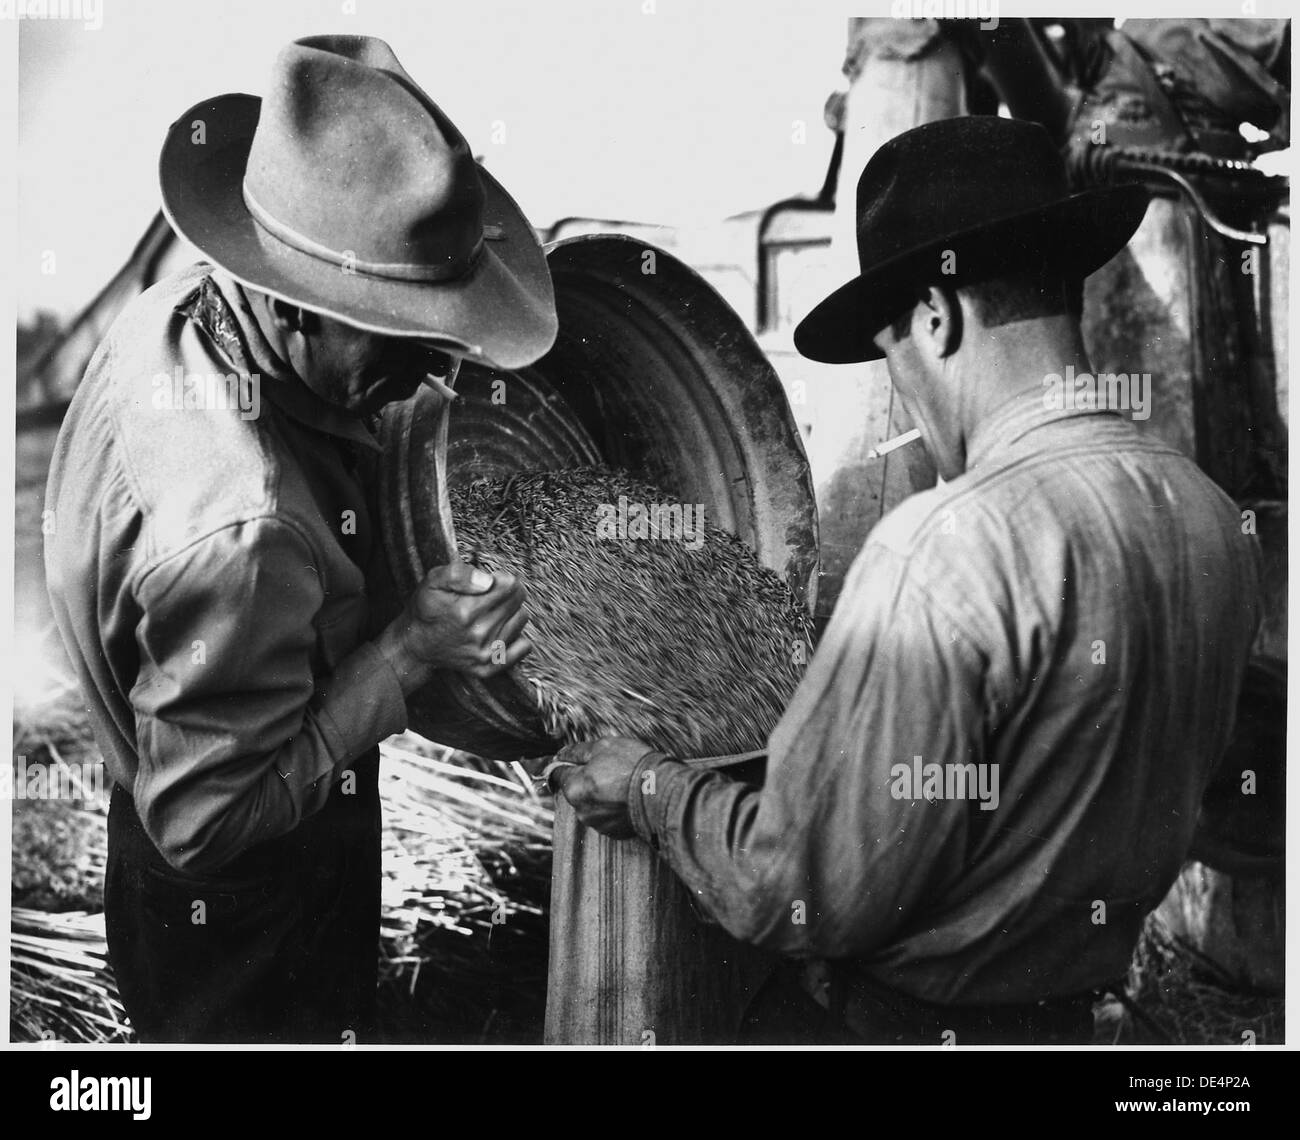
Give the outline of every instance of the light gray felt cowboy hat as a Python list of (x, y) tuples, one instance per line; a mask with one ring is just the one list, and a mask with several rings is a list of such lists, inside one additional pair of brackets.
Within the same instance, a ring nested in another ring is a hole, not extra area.
[(386, 42), (364, 36), (318, 36), (297, 40), (278, 54), (265, 100), (243, 94), (222, 95), (199, 103), (170, 127), (159, 161), (163, 208), (171, 226), (215, 264), (252, 288), (376, 334), (426, 339), (451, 353), (510, 369), (530, 364), (548, 351), (558, 331), (553, 289), (543, 250), (524, 214), (497, 181), (476, 163), (462, 134), (406, 73)]

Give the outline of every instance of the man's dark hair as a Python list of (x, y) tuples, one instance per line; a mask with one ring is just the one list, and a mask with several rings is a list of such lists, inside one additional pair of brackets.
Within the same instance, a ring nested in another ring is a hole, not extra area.
[[(1030, 269), (977, 281), (956, 285), (966, 291), (981, 322), (989, 328), (1023, 320), (1068, 314), (1078, 318), (1082, 310), (1082, 282), (1068, 281), (1058, 273), (1039, 269)], [(909, 332), (913, 305), (909, 307), (889, 325), (895, 336), (902, 339)]]
[(1077, 315), (1066, 280), (1059, 274), (1040, 270), (1028, 270), (979, 282), (967, 287), (979, 319), (988, 328), (1023, 320), (1068, 314)]

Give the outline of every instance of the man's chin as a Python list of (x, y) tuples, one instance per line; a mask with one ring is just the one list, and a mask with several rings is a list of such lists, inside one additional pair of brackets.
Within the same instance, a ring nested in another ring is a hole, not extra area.
[(350, 410), (361, 416), (373, 416), (389, 405), (410, 399), (416, 392), (420, 385), (387, 380), (382, 380), (361, 395)]

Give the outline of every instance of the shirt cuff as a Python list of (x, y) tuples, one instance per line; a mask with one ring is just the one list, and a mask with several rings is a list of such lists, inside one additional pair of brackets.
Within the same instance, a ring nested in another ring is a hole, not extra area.
[[(649, 752), (635, 767), (628, 785), (627, 804), (631, 825), (639, 837), (653, 848), (658, 849), (657, 830), (662, 824), (663, 806), (666, 802), (665, 783), (676, 769), (686, 770), (687, 766), (661, 752)], [(644, 773), (653, 770), (654, 782), (650, 791), (643, 793)]]
[(317, 683), (317, 712), (337, 767), (349, 763), (387, 737), (405, 730), (408, 716), (400, 680), (389, 662), (373, 643), (365, 642), (341, 661), (332, 674)]

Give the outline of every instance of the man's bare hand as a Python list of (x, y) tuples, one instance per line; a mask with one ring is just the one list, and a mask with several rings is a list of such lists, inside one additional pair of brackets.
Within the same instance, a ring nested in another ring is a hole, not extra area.
[(457, 670), (484, 679), (513, 666), (531, 651), (533, 645), (521, 634), (528, 619), (522, 608), (525, 595), (522, 585), (508, 572), (491, 573), (458, 561), (433, 569), (408, 600), (403, 611), (381, 635), (376, 644), (397, 673), (407, 695), (424, 683), (435, 669)]
[(630, 738), (610, 737), (570, 745), (557, 754), (556, 760), (575, 765), (557, 769), (552, 778), (583, 824), (617, 840), (635, 837), (627, 806), (631, 778), (636, 765), (654, 749), (645, 742)]

